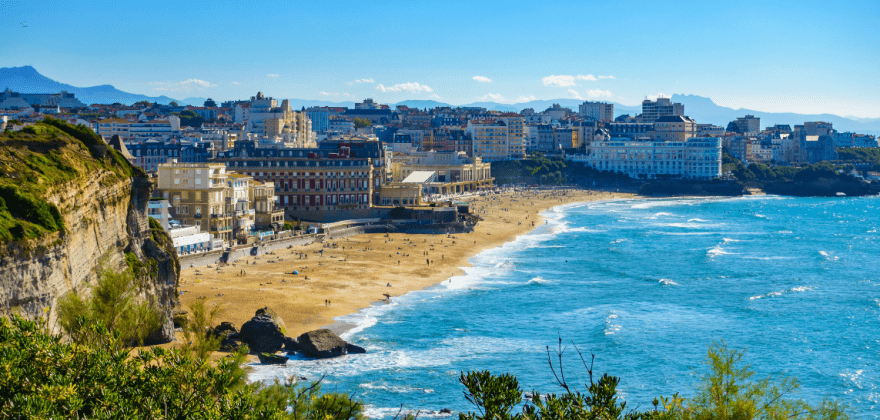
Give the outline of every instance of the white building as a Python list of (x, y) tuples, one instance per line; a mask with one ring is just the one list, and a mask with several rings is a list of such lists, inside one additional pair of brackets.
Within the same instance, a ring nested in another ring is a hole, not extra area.
[(678, 142), (646, 141), (635, 141), (619, 138), (613, 138), (606, 141), (594, 141), (587, 149), (587, 155), (568, 155), (567, 160), (581, 162), (598, 170), (622, 172), (632, 178), (641, 179), (676, 178), (705, 180), (720, 177), (722, 165), (722, 140), (718, 138), (691, 138), (686, 141)]
[(613, 121), (614, 117), (613, 104), (609, 103), (587, 101), (579, 106), (579, 116), (583, 118), (588, 118), (597, 121)]
[(198, 226), (187, 226), (186, 227), (174, 228), (170, 229), (168, 233), (172, 240), (173, 246), (179, 255), (196, 252), (206, 252), (216, 248), (222, 248), (223, 244), (223, 240), (215, 240), (211, 234), (201, 232)]

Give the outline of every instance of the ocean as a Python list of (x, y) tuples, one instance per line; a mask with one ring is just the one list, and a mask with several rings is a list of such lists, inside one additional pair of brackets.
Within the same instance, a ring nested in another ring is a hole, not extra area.
[(366, 348), (369, 353), (326, 360), (292, 359), (285, 367), (254, 365), (250, 379), (267, 381), (292, 376), (323, 380), (322, 390), (352, 393), (367, 404), (365, 413), (372, 418), (392, 418), (400, 409), (435, 413), (444, 408), (473, 412), (457, 379), (461, 371), (482, 370), (516, 375), (524, 391), (561, 392), (547, 363), (547, 345), (555, 349), (560, 337), (567, 349), (563, 360), (567, 381), (583, 385), (589, 380), (574, 348), (595, 356), (594, 373), (621, 377), (619, 392), (630, 408), (649, 409), (654, 398), (679, 393), (686, 397), (694, 395), (710, 344), (723, 340), (731, 348), (746, 349), (745, 360), (760, 377), (784, 375), (798, 377), (802, 387), (795, 396), (816, 403), (826, 396), (850, 405), (858, 418), (880, 418), (880, 198), (800, 198), (757, 196), (740, 198), (622, 200), (560, 206), (544, 213), (548, 223), (506, 245), (477, 254), (463, 274), (434, 287), (408, 294), (339, 319), (358, 325), (343, 337)]

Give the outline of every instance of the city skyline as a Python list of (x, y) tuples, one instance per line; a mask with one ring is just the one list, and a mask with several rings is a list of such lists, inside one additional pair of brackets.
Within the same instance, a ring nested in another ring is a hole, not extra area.
[(434, 100), (455, 105), (484, 101), (510, 103), (563, 98), (606, 101), (636, 106), (645, 98), (681, 93), (711, 97), (718, 105), (772, 112), (825, 113), (866, 118), (880, 118), (880, 54), (880, 36), (875, 28), (880, 4), (854, 1), (827, 11), (816, 2), (738, 3), (734, 6), (664, 4), (618, 7), (605, 2), (589, 6), (560, 3), (448, 4), (373, 3), (291, 4), (259, 2), (247, 10), (239, 10), (234, 3), (222, 3), (210, 10), (198, 5), (166, 3), (56, 4), (9, 2), (1, 6), (0, 34), (5, 40), (0, 67), (33, 66), (49, 78), (76, 86), (113, 85), (123, 91), (155, 96), (244, 99), (261, 90), (274, 97), (348, 102), (370, 97), (387, 104), (407, 100)]

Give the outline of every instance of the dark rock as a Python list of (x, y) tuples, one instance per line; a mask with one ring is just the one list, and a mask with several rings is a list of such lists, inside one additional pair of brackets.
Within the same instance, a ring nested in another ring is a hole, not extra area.
[(365, 354), (366, 350), (362, 347), (350, 343), (346, 343), (346, 352), (349, 354)]
[(258, 310), (253, 318), (243, 324), (239, 336), (240, 340), (249, 346), (250, 351), (256, 353), (274, 353), (278, 351), (283, 347), (286, 330), (283, 320), (273, 311), (267, 308), (263, 308)]
[(188, 312), (186, 311), (176, 311), (173, 315), (173, 322), (174, 328), (184, 328), (187, 324), (188, 318), (187, 316)]
[(365, 353), (365, 349), (347, 343), (334, 333), (327, 329), (320, 329), (305, 333), (298, 337), (299, 348), (299, 352), (308, 357), (319, 358), (330, 358), (352, 353)]
[(288, 352), (297, 352), (301, 349), (300, 348), (299, 344), (295, 338), (289, 337), (284, 337), (284, 345), (283, 349)]
[(452, 412), (452, 410), (448, 408), (444, 408), (439, 411), (439, 413), (444, 414), (451, 414)]
[(231, 336), (227, 336), (221, 340), (219, 347), (220, 351), (226, 351), (233, 352), (237, 351), (241, 347), (241, 343), (237, 338), (232, 338)]
[(287, 357), (270, 353), (258, 353), (257, 355), (259, 359), (262, 364), (286, 364), (289, 359)]
[(234, 327), (232, 323), (228, 322), (221, 322), (221, 324), (215, 328), (214, 327), (214, 332), (219, 335), (228, 336), (232, 334), (238, 334), (238, 330)]

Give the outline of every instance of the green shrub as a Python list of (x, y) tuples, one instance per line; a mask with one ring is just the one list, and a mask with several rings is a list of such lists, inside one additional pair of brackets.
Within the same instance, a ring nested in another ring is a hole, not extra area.
[[(361, 403), (341, 394), (319, 394), (320, 384), (297, 386), (288, 382), (266, 386), (245, 383), (241, 366), (246, 355), (243, 351), (219, 359), (212, 365), (179, 350), (158, 348), (133, 352), (120, 345), (95, 346), (79, 342), (63, 340), (60, 336), (48, 334), (43, 321), (28, 321), (14, 315), (10, 318), (0, 318), (0, 419), (38, 418), (141, 419), (287, 419), (336, 420), (361, 419), (363, 407)], [(97, 321), (89, 321), (83, 325), (98, 342), (117, 343), (116, 334)]]
[(70, 292), (59, 300), (58, 309), (60, 326), (74, 341), (95, 344), (101, 338), (93, 336), (93, 331), (86, 327), (91, 323), (97, 322), (118, 334), (120, 341), (126, 345), (142, 344), (146, 338), (157, 330), (162, 324), (160, 312), (151, 300), (139, 301), (137, 295), (138, 289), (136, 276), (130, 269), (118, 272), (102, 267), (99, 271), (98, 280), (87, 296), (74, 292)]

